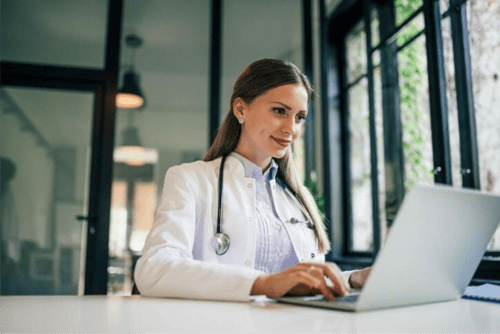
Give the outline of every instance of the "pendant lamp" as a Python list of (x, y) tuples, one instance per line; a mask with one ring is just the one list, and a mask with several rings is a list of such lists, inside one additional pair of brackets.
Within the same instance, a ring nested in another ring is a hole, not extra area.
[(145, 98), (140, 87), (139, 80), (139, 75), (135, 72), (134, 65), (134, 60), (135, 50), (141, 46), (143, 41), (139, 36), (131, 34), (126, 36), (126, 44), (132, 51), (132, 59), (130, 68), (124, 75), (122, 88), (118, 92), (116, 96), (116, 107), (124, 109), (138, 109), (143, 107), (145, 103)]
[(154, 149), (148, 149), (142, 146), (137, 127), (133, 125), (133, 120), (134, 114), (138, 111), (129, 110), (128, 124), (122, 133), (122, 139), (121, 146), (117, 147), (114, 152), (114, 161), (124, 163), (131, 166), (142, 166), (146, 164), (155, 164), (158, 160), (158, 151)]

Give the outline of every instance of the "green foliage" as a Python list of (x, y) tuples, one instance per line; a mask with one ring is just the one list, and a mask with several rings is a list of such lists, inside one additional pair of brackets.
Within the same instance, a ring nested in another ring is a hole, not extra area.
[(399, 25), (410, 16), (419, 8), (423, 5), (423, 0), (397, 0), (395, 1), (396, 13), (396, 25)]
[[(421, 70), (424, 65), (421, 55), (425, 54), (425, 48), (421, 43), (413, 42), (398, 53), (398, 61), (400, 80), (400, 101), (402, 116), (402, 127), (405, 135), (403, 139), (403, 149), (406, 161), (406, 171), (405, 186), (407, 189), (411, 188), (425, 176), (428, 176), (432, 172), (425, 166), (423, 152), (425, 148), (423, 125), (424, 112), (419, 105), (419, 91), (423, 88), (426, 73)], [(398, 18), (398, 22), (403, 21), (422, 5), (422, 0), (396, 0), (395, 4)], [(400, 33), (397, 38), (397, 44), (400, 46), (417, 34), (419, 30), (417, 26), (414, 22), (410, 22)]]
[(314, 198), (319, 210), (321, 214), (325, 217), (325, 201), (324, 197), (318, 194), (317, 183), (318, 182), (314, 181), (309, 182), (305, 181), (305, 185), (311, 192)]

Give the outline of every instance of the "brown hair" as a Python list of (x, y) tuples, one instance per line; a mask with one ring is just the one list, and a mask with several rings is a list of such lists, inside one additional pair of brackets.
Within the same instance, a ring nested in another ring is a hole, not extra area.
[[(307, 91), (309, 103), (312, 93), (312, 88), (306, 76), (292, 63), (285, 61), (273, 59), (262, 59), (252, 63), (244, 69), (236, 81), (230, 103), (230, 111), (219, 129), (213, 142), (203, 159), (205, 161), (210, 161), (231, 152), (236, 148), (241, 132), (241, 126), (233, 112), (232, 107), (236, 98), (242, 98), (247, 104), (251, 104), (254, 99), (271, 89), (288, 84), (302, 84)], [(278, 165), (278, 175), (292, 191), (296, 193), (310, 215), (313, 221), (320, 251), (325, 254), (330, 248), (330, 242), (325, 230), (324, 223), (314, 200), (307, 190), (299, 181), (294, 163), (292, 151), (290, 147), (281, 159), (275, 159)]]

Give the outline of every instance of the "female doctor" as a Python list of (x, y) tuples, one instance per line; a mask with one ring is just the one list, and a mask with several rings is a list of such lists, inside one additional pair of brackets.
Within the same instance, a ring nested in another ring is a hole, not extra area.
[(325, 263), (324, 255), (330, 248), (328, 236), (313, 198), (299, 182), (294, 165), (291, 145), (302, 132), (312, 91), (308, 80), (295, 65), (281, 60), (263, 59), (251, 64), (244, 70), (235, 83), (230, 105), (231, 109), (203, 160), (170, 168), (166, 174), (162, 196), (157, 210), (155, 223), (150, 232), (135, 270), (135, 281), (142, 296), (147, 296), (242, 301), (248, 301), (250, 295), (264, 295), (269, 296), (322, 294), (329, 299), (344, 295), (350, 286), (361, 287), (370, 269), (342, 273), (334, 263)]

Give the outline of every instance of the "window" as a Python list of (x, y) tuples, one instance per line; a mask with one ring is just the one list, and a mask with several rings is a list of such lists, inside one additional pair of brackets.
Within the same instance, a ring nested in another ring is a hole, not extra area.
[[(481, 190), (500, 195), (500, 69), (500, 23), (500, 6), (499, 2), (491, 3), (476, 0), (467, 2), (467, 6), (470, 40), (470, 49), (473, 93), (476, 124), (479, 165), (479, 171)], [(500, 227), (498, 228), (487, 249), (500, 251)]]
[[(340, 119), (341, 140), (329, 143), (340, 147), (338, 157), (343, 163), (330, 168), (339, 168), (337, 172), (330, 170), (330, 175), (341, 175), (341, 196), (326, 199), (327, 205), (341, 209), (327, 217), (336, 224), (335, 232), (343, 232), (342, 248), (333, 250), (332, 257), (374, 257), (402, 202), (405, 193), (418, 183), (432, 184), (442, 183), (500, 194), (500, 85), (498, 81), (500, 48), (500, 30), (500, 6), (477, 0), (360, 0), (356, 1), (340, 1), (328, 19), (327, 86), (328, 97), (324, 112), (334, 115), (331, 119)], [(486, 256), (498, 256), (500, 248), (500, 227), (489, 244)], [(325, 124), (326, 137), (332, 138), (332, 124)]]

